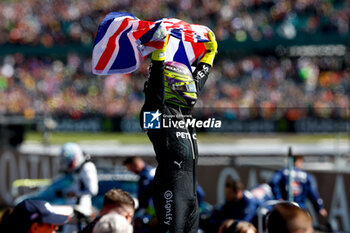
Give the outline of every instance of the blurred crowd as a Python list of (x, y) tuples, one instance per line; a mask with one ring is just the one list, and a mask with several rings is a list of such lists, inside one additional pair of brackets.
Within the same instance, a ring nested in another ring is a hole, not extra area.
[[(145, 1), (141, 0), (88, 0), (84, 1), (66, 0), (40, 0), (12, 1), (0, 1), (0, 20), (5, 23), (0, 25), (0, 45), (14, 44), (27, 46), (42, 45), (49, 47), (75, 42), (81, 44), (91, 45), (99, 24), (107, 13), (114, 11), (127, 11), (144, 20), (154, 20), (164, 17), (179, 18), (189, 22), (206, 25), (214, 30), (218, 41), (224, 40), (230, 37), (238, 41), (263, 41), (274, 36), (287, 39), (300, 38), (307, 34), (319, 36), (339, 36), (349, 34), (350, 1), (306, 0), (286, 1), (259, 0), (238, 1), (234, 0), (222, 1), (168, 0), (164, 1), (156, 0)], [(250, 119), (255, 118), (278, 119), (285, 117), (290, 120), (295, 120), (310, 114), (327, 118), (344, 118), (346, 114), (345, 108), (349, 108), (350, 78), (350, 60), (347, 54), (340, 56), (297, 57), (268, 55), (236, 55), (235, 59), (223, 59), (216, 61), (211, 76), (198, 104), (198, 108), (214, 109), (232, 119)], [(0, 57), (0, 113), (22, 115), (30, 119), (42, 114), (68, 114), (77, 119), (84, 114), (101, 114), (105, 116), (113, 116), (138, 115), (144, 99), (143, 90), (148, 71), (149, 60), (145, 60), (138, 71), (130, 75), (113, 75), (106, 77), (98, 77), (91, 74), (91, 58), (72, 53), (62, 57), (51, 55), (35, 57), (17, 54)]]
[[(297, 58), (285, 57), (249, 55), (236, 60), (221, 60), (215, 64), (210, 77), (197, 105), (199, 109), (208, 109), (210, 113), (223, 111), (228, 117), (243, 119), (255, 118), (276, 119), (286, 117), (290, 120), (295, 120), (311, 114), (325, 118), (346, 118), (346, 109), (349, 105), (350, 81), (350, 64), (340, 57), (317, 57), (311, 58), (301, 57)], [(23, 115), (29, 119), (38, 115), (49, 114), (68, 114), (77, 119), (84, 114), (101, 114), (107, 116), (113, 116), (138, 115), (144, 100), (143, 87), (147, 78), (149, 61), (145, 60), (137, 72), (123, 75), (97, 76), (91, 74), (91, 59), (82, 58), (73, 53), (67, 55), (66, 61), (50, 58), (39, 58), (35, 57), (27, 58), (20, 54), (7, 56), (0, 61), (0, 113), (5, 114)]]
[(294, 58), (280, 58), (273, 56), (265, 56), (251, 55), (235, 61), (229, 60), (223, 60), (217, 64), (210, 80), (207, 85), (204, 93), (201, 97), (201, 103), (203, 107), (211, 107), (222, 108), (234, 118), (245, 119), (251, 118), (280, 119), (285, 116), (288, 120), (295, 120), (306, 117), (307, 115), (328, 118), (342, 118), (346, 117), (346, 113), (345, 109), (349, 107), (349, 98), (348, 94), (350, 90), (350, 68), (349, 64), (345, 65), (341, 59), (335, 57), (309, 58), (304, 57)]
[(109, 116), (124, 115), (130, 112), (135, 113), (140, 110), (143, 99), (142, 93), (144, 79), (148, 70), (146, 62), (137, 73), (132, 75), (114, 75), (107, 77), (100, 77), (92, 75), (91, 68), (91, 59), (83, 59), (75, 54), (69, 54), (65, 62), (48, 58), (41, 59), (36, 57), (28, 58), (24, 58), (20, 53), (14, 56), (8, 56), (3, 60), (0, 79), (0, 98), (1, 106), (0, 112), (6, 114), (24, 114), (25, 117), (31, 118), (38, 114), (69, 114), (73, 117), (79, 118), (84, 113), (98, 114), (100, 113)]
[(179, 1), (171, 0), (162, 1), (158, 0), (122, 0), (118, 1), (108, 0), (88, 0), (84, 1), (66, 0), (51, 1), (29, 0), (25, 1), (0, 1), (0, 22), (6, 22), (0, 25), (0, 44), (8, 43), (33, 45), (40, 44), (49, 47), (70, 42), (76, 42), (87, 44), (93, 42), (96, 30), (103, 17), (108, 13), (114, 11), (124, 11), (132, 13), (142, 20), (154, 20), (165, 17), (182, 19), (191, 23), (203, 24), (213, 29), (219, 41), (231, 37), (243, 42), (249, 38), (253, 41), (260, 41), (277, 36), (288, 39), (292, 39), (299, 35), (319, 33), (325, 35), (331, 34), (344, 35), (349, 33), (350, 2), (341, 0), (298, 0), (294, 1), (290, 0), (281, 1), (267, 0), (250, 0), (244, 1), (230, 0), (226, 1), (192, 0), (183, 0)]

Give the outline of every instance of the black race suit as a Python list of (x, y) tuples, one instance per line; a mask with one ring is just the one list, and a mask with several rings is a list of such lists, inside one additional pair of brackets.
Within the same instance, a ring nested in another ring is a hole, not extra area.
[[(176, 128), (172, 127), (168, 128), (161, 127), (161, 129), (153, 129), (147, 130), (147, 134), (153, 145), (156, 155), (156, 159), (158, 163), (154, 180), (154, 187), (153, 200), (159, 224), (159, 232), (182, 233), (197, 232), (199, 217), (196, 189), (196, 168), (198, 156), (198, 152), (195, 128), (191, 127), (185, 128)], [(189, 115), (192, 109), (185, 109), (165, 102), (164, 89), (164, 62), (160, 61), (152, 61), (149, 79), (145, 86), (145, 102), (140, 115), (141, 123), (143, 125), (143, 111), (155, 111), (159, 110), (162, 114), (161, 119), (169, 120), (164, 116), (175, 116), (170, 119), (176, 121), (184, 120), (182, 115)], [(204, 63), (199, 63), (196, 69), (193, 73), (193, 77), (196, 83), (197, 93), (199, 93), (208, 78), (210, 66)]]

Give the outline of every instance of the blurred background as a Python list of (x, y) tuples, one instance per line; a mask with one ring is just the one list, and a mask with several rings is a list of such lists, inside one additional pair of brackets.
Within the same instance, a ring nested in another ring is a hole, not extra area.
[[(317, 175), (332, 177), (327, 184), (319, 183), (319, 189), (329, 213), (328, 221), (333, 222), (343, 231), (350, 231), (349, 202), (350, 109), (350, 0), (225, 0), (221, 1), (197, 0), (82, 0), (28, 0), (24, 1), (4, 0), (0, 2), (0, 90), (0, 201), (3, 206), (13, 203), (12, 182), (18, 179), (51, 178), (58, 173), (56, 158), (60, 145), (68, 141), (78, 142), (96, 160), (96, 164), (101, 168), (126, 170), (121, 164), (123, 157), (131, 155), (143, 156), (150, 164), (155, 164), (152, 146), (139, 126), (139, 113), (144, 100), (143, 88), (148, 72), (149, 59), (145, 60), (137, 72), (124, 75), (96, 76), (91, 73), (91, 57), (94, 38), (99, 24), (107, 13), (114, 11), (129, 12), (141, 19), (153, 21), (165, 17), (181, 19), (190, 23), (206, 25), (214, 31), (219, 45), (219, 50), (207, 84), (196, 107), (194, 115), (201, 120), (211, 117), (222, 120), (222, 128), (201, 130), (198, 135), (200, 155), (199, 164), (201, 170), (211, 167), (217, 176), (227, 167), (238, 171), (244, 184), (249, 187), (269, 179), (267, 172), (286, 165), (288, 148), (291, 147), (294, 153), (305, 155), (305, 168)], [(206, 200), (214, 205), (223, 191), (210, 192), (217, 189), (217, 180), (207, 182), (203, 176), (198, 178), (207, 193)], [(249, 176), (239, 172), (243, 168), (250, 170)], [(345, 202), (338, 203), (339, 195), (345, 196)]]

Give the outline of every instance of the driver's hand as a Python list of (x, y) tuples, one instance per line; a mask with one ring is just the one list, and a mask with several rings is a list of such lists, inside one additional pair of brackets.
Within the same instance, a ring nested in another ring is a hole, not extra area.
[(152, 56), (152, 60), (159, 61), (164, 61), (166, 56), (166, 49), (170, 35), (168, 34), (167, 34), (165, 39), (163, 48), (153, 51)]
[(208, 33), (208, 37), (210, 41), (208, 42), (204, 42), (204, 45), (207, 51), (207, 52), (200, 61), (201, 62), (205, 63), (211, 66), (213, 66), (213, 62), (216, 54), (217, 52), (218, 47), (217, 43), (215, 39), (215, 35), (210, 31)]

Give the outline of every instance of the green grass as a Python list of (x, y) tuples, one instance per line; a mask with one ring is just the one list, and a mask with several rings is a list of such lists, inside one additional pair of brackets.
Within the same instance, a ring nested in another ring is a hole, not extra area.
[[(287, 143), (295, 142), (296, 143), (308, 143), (317, 142), (321, 140), (349, 140), (349, 134), (222, 134), (216, 133), (212, 134), (206, 133), (199, 133), (197, 137), (200, 143), (232, 143), (241, 140), (258, 140), (277, 139)], [(80, 142), (108, 143), (115, 144), (113, 143), (130, 144), (149, 144), (149, 139), (145, 133), (73, 133), (51, 133), (48, 138), (48, 143), (53, 144), (62, 144), (66, 142)], [(36, 142), (38, 143), (43, 142), (43, 134), (36, 132), (27, 132), (25, 136), (25, 142)]]
[[(137, 144), (148, 143), (148, 138), (146, 134), (140, 133), (83, 133), (75, 132), (63, 133), (59, 132), (57, 133), (53, 133), (49, 134), (48, 139), (49, 144), (62, 144), (66, 142), (107, 142), (112, 143), (133, 144)], [(27, 132), (25, 138), (26, 143), (30, 141), (33, 142), (43, 142), (44, 138), (42, 134), (37, 132)]]

